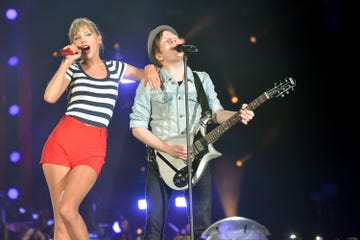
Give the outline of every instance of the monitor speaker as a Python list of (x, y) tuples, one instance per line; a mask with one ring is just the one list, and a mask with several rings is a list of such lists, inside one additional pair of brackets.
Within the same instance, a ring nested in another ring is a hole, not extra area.
[(260, 224), (253, 220), (241, 217), (230, 217), (218, 221), (214, 223), (207, 229), (202, 233), (201, 238), (207, 240), (268, 240), (267, 236), (271, 235), (270, 234), (266, 227)]

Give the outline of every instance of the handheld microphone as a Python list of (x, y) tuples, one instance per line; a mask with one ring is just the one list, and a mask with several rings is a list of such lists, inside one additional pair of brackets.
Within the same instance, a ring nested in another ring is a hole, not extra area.
[[(78, 52), (74, 52), (69, 48), (64, 48), (66, 49), (61, 49), (53, 52), (52, 55), (55, 57), (62, 57), (60, 56), (64, 57), (65, 56), (78, 54)], [(83, 51), (89, 49), (89, 47), (83, 47), (85, 48), (78, 47), (79, 50)]]
[(175, 50), (178, 52), (182, 52), (186, 53), (191, 52), (198, 52), (198, 48), (196, 46), (192, 45), (189, 45), (179, 44), (172, 49)]

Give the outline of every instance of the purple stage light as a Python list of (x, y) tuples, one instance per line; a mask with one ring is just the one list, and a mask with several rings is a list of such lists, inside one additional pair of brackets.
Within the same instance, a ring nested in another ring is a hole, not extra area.
[(16, 163), (20, 161), (21, 157), (20, 153), (16, 151), (12, 151), (14, 152), (10, 153), (10, 161), (14, 163)]
[(11, 8), (6, 11), (6, 16), (8, 20), (14, 20), (16, 19), (18, 14), (16, 10)]
[(20, 109), (19, 105), (15, 104), (13, 104), (9, 107), (8, 111), (11, 116), (15, 116), (19, 114), (20, 110)]
[(19, 197), (19, 193), (18, 189), (14, 188), (9, 188), (7, 194), (10, 199), (14, 200), (18, 198)]
[(19, 62), (19, 61), (18, 57), (14, 56), (13, 56), (9, 58), (8, 61), (8, 65), (11, 66), (16, 66)]

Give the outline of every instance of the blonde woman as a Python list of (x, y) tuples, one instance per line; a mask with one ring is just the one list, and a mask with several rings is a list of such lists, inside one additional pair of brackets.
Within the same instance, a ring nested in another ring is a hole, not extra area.
[(48, 138), (43, 148), (40, 164), (43, 170), (48, 187), (52, 204), (54, 216), (54, 240), (89, 240), (88, 231), (85, 223), (78, 210), (82, 201), (94, 185), (105, 161), (107, 136), (107, 127), (112, 117), (115, 104), (117, 98), (119, 81), (124, 77), (139, 81), (144, 78), (152, 88), (157, 89), (160, 81), (154, 65), (147, 65), (144, 71), (124, 62), (113, 60), (104, 60), (99, 56), (103, 46), (102, 35), (94, 22), (86, 18), (76, 18), (71, 24), (69, 31), (70, 44), (61, 49), (63, 57), (58, 69), (50, 81), (44, 93), (44, 100), (49, 103), (54, 103), (66, 92), (68, 102), (65, 113)]

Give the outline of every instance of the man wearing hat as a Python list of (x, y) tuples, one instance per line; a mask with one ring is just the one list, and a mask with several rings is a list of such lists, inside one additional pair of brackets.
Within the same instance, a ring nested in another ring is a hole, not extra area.
[[(147, 207), (146, 226), (144, 234), (144, 240), (162, 240), (170, 196), (175, 190), (165, 183), (159, 172), (159, 167), (153, 150), (165, 153), (176, 159), (187, 160), (186, 141), (183, 145), (171, 144), (165, 140), (186, 134), (185, 97), (183, 52), (178, 52), (174, 48), (181, 43), (178, 35), (173, 27), (166, 25), (161, 25), (149, 32), (147, 48), (150, 61), (160, 67), (159, 74), (162, 82), (160, 90), (156, 91), (146, 86), (141, 82), (138, 87), (130, 116), (130, 126), (133, 135), (148, 147), (148, 169), (146, 181), (146, 193)], [(201, 239), (201, 235), (211, 224), (211, 176), (209, 167), (207, 166), (200, 178), (192, 188), (192, 197), (194, 222), (193, 231), (195, 240)], [(212, 120), (216, 123), (221, 123), (237, 112), (224, 110), (217, 96), (210, 76), (205, 72), (196, 71), (204, 90), (209, 107), (212, 113)], [(194, 72), (188, 66), (186, 72), (188, 88), (189, 133), (193, 133), (198, 129), (202, 113), (201, 105), (198, 101), (198, 95), (195, 85)], [(245, 103), (238, 113), (241, 118), (241, 122), (246, 125), (253, 117), (254, 113), (246, 108)]]

